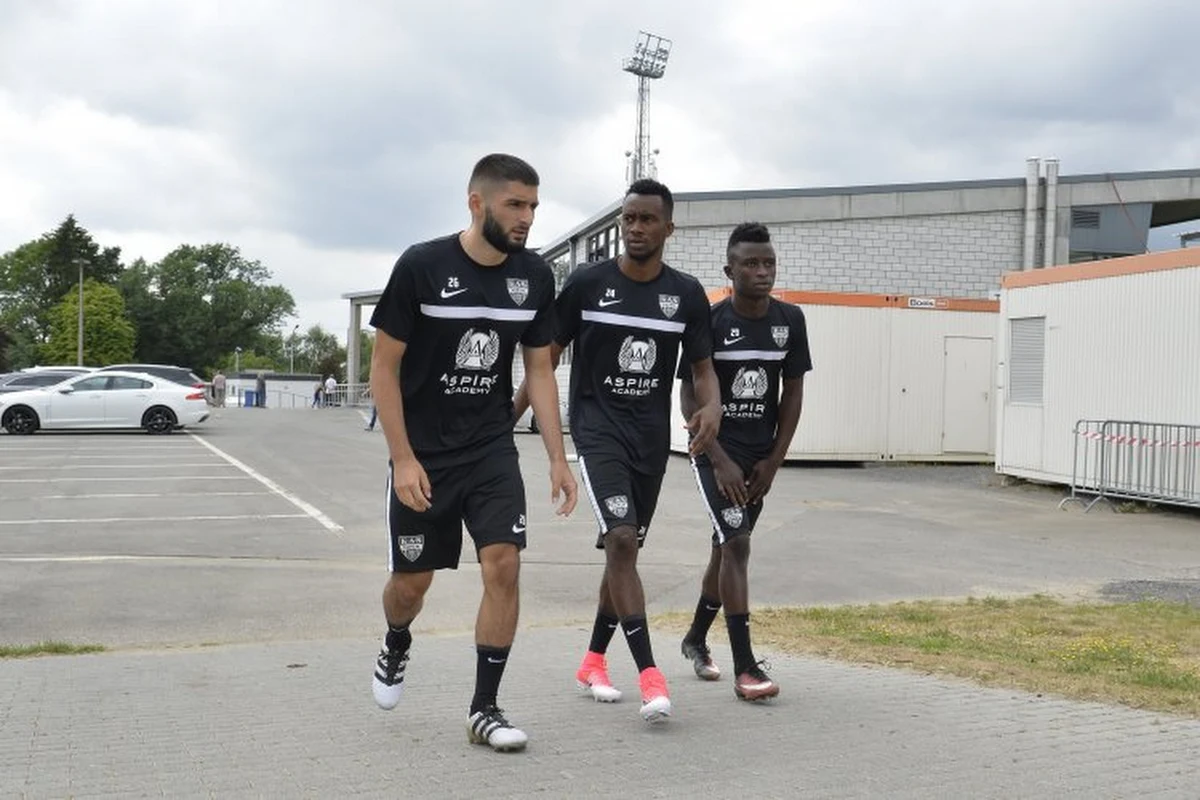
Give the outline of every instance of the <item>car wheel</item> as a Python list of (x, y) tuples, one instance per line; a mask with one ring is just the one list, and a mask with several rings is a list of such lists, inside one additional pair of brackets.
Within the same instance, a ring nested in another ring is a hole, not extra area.
[(39, 427), (40, 423), (36, 413), (31, 408), (24, 406), (16, 406), (8, 410), (0, 421), (0, 425), (10, 434), (17, 435), (26, 435), (34, 433)]
[(172, 432), (178, 424), (175, 414), (168, 408), (159, 406), (150, 408), (143, 416), (142, 427), (150, 434), (166, 434)]

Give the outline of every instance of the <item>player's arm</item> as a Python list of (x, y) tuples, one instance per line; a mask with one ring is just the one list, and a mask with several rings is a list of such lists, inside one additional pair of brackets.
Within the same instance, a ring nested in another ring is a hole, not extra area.
[[(531, 405), (529, 385), (529, 360), (527, 355), (522, 355), (526, 365), (525, 377), (515, 393), (513, 399), (514, 413), (513, 418), (515, 423)], [(559, 365), (564, 348), (558, 342), (554, 341), (549, 344), (549, 365), (552, 382), (554, 373)], [(541, 416), (535, 404), (533, 413), (539, 421), (539, 429), (541, 424)], [(555, 419), (560, 418), (560, 412), (556, 404), (555, 409)], [(526, 353), (527, 349), (523, 347), (521, 352)], [(557, 397), (557, 385), (555, 381), (555, 391)]]
[(689, 452), (694, 456), (706, 450), (715, 440), (719, 430), (722, 412), (719, 383), (711, 357), (692, 362), (692, 367), (694, 391), (697, 407), (694, 413), (687, 417), (688, 421), (687, 425), (693, 436)]
[[(739, 505), (746, 505), (749, 501), (745, 477), (741, 469), (726, 452), (716, 437), (704, 451), (712, 464), (718, 488), (723, 497)], [(680, 389), (680, 400), (681, 412), (685, 419), (690, 419), (698, 412), (700, 405), (695, 396), (695, 392), (691, 380), (681, 380)]]
[(767, 458), (755, 463), (748, 480), (748, 491), (752, 502), (759, 500), (770, 491), (775, 475), (784, 462), (800, 418), (803, 399), (803, 374), (797, 377), (784, 380), (779, 406), (776, 434), (771, 451)]
[(431, 506), (431, 486), (427, 476), (412, 450), (405, 423), (400, 375), (400, 365), (407, 348), (406, 342), (394, 338), (381, 329), (377, 329), (371, 360), (370, 387), (378, 414), (378, 422), (382, 425), (394, 471), (394, 486), (398, 499), (405, 505), (417, 511), (425, 511)]
[(568, 516), (574, 509), (577, 499), (577, 485), (566, 459), (562, 431), (557, 382), (554, 373), (562, 349), (554, 342), (544, 347), (523, 347), (522, 351), (525, 368), (525, 378), (518, 396), (524, 391), (527, 403), (532, 405), (542, 439), (550, 462), (551, 494), (552, 503), (558, 505), (560, 491), (565, 498), (557, 513)]

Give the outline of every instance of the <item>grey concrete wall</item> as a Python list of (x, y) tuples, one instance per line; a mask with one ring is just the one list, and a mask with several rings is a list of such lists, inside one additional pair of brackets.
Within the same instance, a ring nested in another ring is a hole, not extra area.
[[(990, 298), (998, 290), (1001, 274), (1021, 267), (1023, 214), (1019, 209), (972, 213), (768, 223), (779, 260), (778, 287), (789, 289)], [(698, 277), (709, 290), (726, 284), (723, 272), (725, 248), (733, 224), (678, 228), (666, 247), (667, 262)]]

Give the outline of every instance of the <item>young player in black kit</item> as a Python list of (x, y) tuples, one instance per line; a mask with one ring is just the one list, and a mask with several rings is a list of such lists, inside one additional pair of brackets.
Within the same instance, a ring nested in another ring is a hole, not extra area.
[[(804, 374), (812, 368), (804, 315), (799, 307), (771, 298), (776, 272), (776, 257), (766, 226), (746, 222), (736, 227), (729, 238), (725, 271), (732, 283), (732, 295), (712, 307), (713, 359), (720, 385), (724, 413), (718, 438), (691, 458), (700, 492), (711, 519), (713, 531), (710, 561), (703, 577), (701, 595), (690, 630), (682, 641), (682, 654), (691, 660), (698, 677), (716, 681), (721, 675), (711, 658), (705, 637), (722, 604), (734, 660), (734, 694), (743, 700), (759, 700), (776, 696), (780, 689), (755, 658), (750, 643), (748, 580), (750, 536), (777, 471), (786, 456), (801, 413)], [(681, 364), (681, 409), (686, 418), (697, 406), (691, 371)]]
[[(579, 459), (580, 472), (600, 528), (596, 546), (605, 551), (606, 559), (592, 639), (575, 678), (598, 701), (611, 702), (621, 698), (607, 675), (606, 649), (619, 623), (639, 672), (643, 719), (660, 722), (672, 713), (667, 683), (654, 662), (647, 624), (643, 587), (637, 571), (637, 558), (653, 516), (669, 454), (670, 399), (680, 347), (695, 376), (697, 407), (688, 419), (697, 453), (716, 435), (720, 420), (719, 392), (710, 356), (712, 347), (708, 300), (698, 280), (663, 263), (663, 247), (672, 230), (673, 197), (666, 186), (646, 178), (630, 185), (622, 206), (620, 221), (624, 252), (618, 257), (579, 269), (569, 276), (555, 304), (557, 330), (552, 352), (555, 362), (565, 347), (573, 342), (570, 389), (570, 431)], [(524, 411), (524, 388), (516, 400), (517, 412)]]
[(502, 750), (522, 750), (528, 736), (509, 722), (497, 706), (497, 693), (517, 625), (519, 554), (526, 544), (526, 497), (513, 437), (512, 362), (517, 344), (521, 344), (531, 400), (549, 458), (552, 502), (564, 499), (558, 513), (569, 514), (576, 503), (577, 486), (565, 458), (556, 385), (550, 353), (554, 280), (550, 268), (524, 246), (538, 202), (538, 175), (527, 163), (510, 155), (492, 154), (478, 161), (467, 186), (471, 226), (461, 233), (411, 246), (399, 258), (370, 322), (377, 329), (371, 369), (371, 390), (390, 451), (387, 510), (390, 543), (389, 578), (382, 597), (388, 631), (374, 671), (373, 694), (379, 706), (390, 710), (400, 701), (411, 642), (410, 625), (421, 609), (435, 570), (458, 568), (464, 522), (475, 544), (484, 588), (476, 624), (477, 665), (475, 691), (468, 713), (468, 740)]

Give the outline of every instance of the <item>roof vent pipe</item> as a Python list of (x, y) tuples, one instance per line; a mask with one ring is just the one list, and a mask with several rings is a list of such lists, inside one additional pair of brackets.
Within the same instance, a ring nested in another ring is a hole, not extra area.
[(1057, 191), (1059, 167), (1059, 162), (1057, 158), (1050, 158), (1045, 160), (1046, 186), (1045, 227), (1042, 267), (1053, 267), (1056, 263), (1057, 225)]
[(1031, 157), (1026, 160), (1026, 188), (1024, 234), (1024, 244), (1022, 264), (1022, 270), (1027, 271), (1035, 268), (1036, 248), (1036, 240), (1038, 217), (1038, 206), (1040, 159), (1036, 157)]

